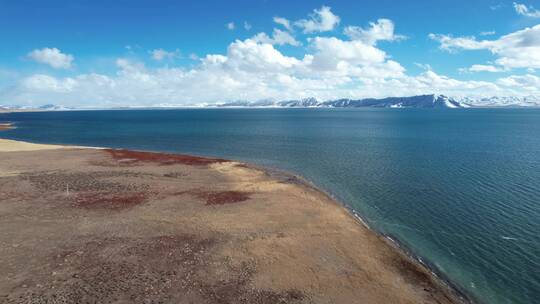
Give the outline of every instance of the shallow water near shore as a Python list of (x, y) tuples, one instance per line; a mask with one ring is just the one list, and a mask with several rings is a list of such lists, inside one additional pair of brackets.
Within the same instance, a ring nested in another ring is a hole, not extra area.
[(422, 257), (463, 290), (484, 303), (534, 303), (540, 296), (540, 144), (540, 109), (480, 109), (446, 110), (416, 109), (186, 109), (179, 110), (85, 111), (0, 114), (0, 121), (14, 121), (16, 128), (0, 132), (0, 137), (40, 143), (68, 144), (183, 153), (236, 159), (296, 172), (337, 197), (358, 212), (369, 225), (378, 231), (396, 238), (414, 253)]

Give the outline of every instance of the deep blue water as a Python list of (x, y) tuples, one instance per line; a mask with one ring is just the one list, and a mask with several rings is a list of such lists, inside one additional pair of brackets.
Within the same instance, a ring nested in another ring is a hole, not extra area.
[(427, 260), (458, 286), (484, 303), (538, 303), (540, 296), (540, 109), (467, 109), (445, 110), (415, 109), (196, 109), (192, 110), (150, 110), (20, 113), (0, 114), (0, 120), (15, 121), (17, 129), (0, 133), (0, 137), (36, 142), (98, 146), (187, 153), (236, 159), (293, 171), (306, 177), (359, 212), (373, 228), (398, 239), (412, 251)]

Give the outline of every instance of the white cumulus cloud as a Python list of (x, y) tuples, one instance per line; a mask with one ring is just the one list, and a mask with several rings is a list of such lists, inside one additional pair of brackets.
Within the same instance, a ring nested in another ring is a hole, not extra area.
[(453, 37), (449, 35), (431, 34), (428, 37), (439, 42), (441, 49), (452, 52), (459, 50), (488, 50), (498, 58), (494, 62), (499, 66), (507, 69), (518, 68), (540, 68), (540, 24), (536, 26), (517, 31), (503, 36), (495, 40), (478, 40), (474, 37)]
[(538, 89), (540, 86), (540, 77), (534, 75), (528, 74), (524, 75), (513, 75), (508, 77), (502, 78), (498, 80), (498, 83), (505, 86), (527, 88), (538, 91)]
[(356, 26), (349, 26), (345, 28), (344, 32), (350, 39), (363, 41), (365, 44), (373, 45), (377, 43), (377, 41), (391, 41), (402, 40), (406, 38), (406, 37), (402, 35), (398, 35), (394, 33), (394, 24), (391, 20), (387, 19), (380, 19), (375, 22), (371, 22), (370, 27), (366, 29)]
[(175, 51), (167, 51), (163, 49), (159, 48), (161, 49), (155, 49), (151, 51), (150, 52), (152, 59), (156, 60), (157, 61), (161, 61), (167, 59), (172, 59), (180, 57), (180, 52), (177, 48)]
[(313, 57), (311, 66), (312, 66), (317, 70), (329, 70), (334, 71), (351, 66), (364, 66), (382, 64), (386, 58), (386, 53), (383, 51), (373, 46), (364, 43), (360, 41), (349, 41), (341, 40), (335, 37), (317, 37), (311, 40), (311, 46), (317, 50)]
[(36, 49), (28, 53), (28, 57), (40, 63), (46, 64), (56, 69), (67, 69), (71, 67), (74, 59), (73, 55), (62, 53), (59, 49), (55, 48), (45, 48), (41, 49)]
[(302, 44), (294, 38), (289, 32), (278, 29), (274, 29), (271, 37), (264, 33), (259, 33), (252, 38), (256, 41), (263, 43), (267, 43), (275, 45), (283, 45), (288, 44), (294, 46), (298, 46)]
[(529, 7), (524, 4), (522, 4), (514, 2), (513, 5), (516, 12), (520, 15), (522, 15), (528, 17), (536, 18), (540, 18), (540, 10), (536, 10), (533, 6)]
[(294, 24), (299, 27), (302, 28), (304, 33), (309, 33), (330, 31), (334, 29), (338, 25), (340, 21), (340, 17), (332, 13), (331, 8), (327, 6), (323, 6), (319, 9), (315, 9), (311, 15), (309, 19), (302, 19), (295, 22)]
[(492, 65), (475, 64), (464, 70), (471, 72), (490, 72), (494, 73), (497, 72), (501, 72), (505, 70), (501, 68), (493, 65)]
[(76, 87), (77, 83), (74, 79), (70, 78), (69, 77), (61, 80), (59, 80), (51, 76), (42, 74), (37, 74), (26, 78), (22, 81), (21, 85), (31, 91), (48, 91), (60, 93), (64, 93), (72, 91)]
[(274, 22), (283, 26), (286, 30), (291, 31), (293, 30), (292, 26), (289, 20), (285, 18), (279, 17), (274, 17), (273, 20)]

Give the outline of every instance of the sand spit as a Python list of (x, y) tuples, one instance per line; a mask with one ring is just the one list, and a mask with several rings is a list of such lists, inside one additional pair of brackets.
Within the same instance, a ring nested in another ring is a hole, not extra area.
[(37, 144), (18, 141), (5, 139), (0, 139), (0, 152), (33, 151), (45, 150), (60, 149), (66, 148), (65, 146), (55, 145), (41, 144)]
[(8, 130), (14, 128), (13, 124), (9, 123), (0, 123), (0, 131)]
[(388, 244), (384, 239), (358, 223), (346, 209), (318, 190), (283, 174), (272, 174), (265, 170), (236, 162), (179, 155), (114, 150), (76, 149), (57, 146), (45, 150), (31, 144), (0, 140), (0, 180), (0, 274), (0, 303), (96, 303), (147, 303), (462, 303), (457, 295), (431, 275), (429, 271)]

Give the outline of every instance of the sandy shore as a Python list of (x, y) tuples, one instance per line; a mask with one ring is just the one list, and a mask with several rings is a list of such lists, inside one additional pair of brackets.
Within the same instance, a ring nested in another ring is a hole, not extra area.
[(24, 142), (5, 139), (0, 139), (0, 152), (12, 152), (33, 151), (46, 150), (59, 149), (63, 149), (68, 147), (57, 145), (36, 144), (32, 143)]
[(384, 239), (358, 223), (346, 209), (326, 195), (291, 175), (271, 172), (240, 163), (219, 159), (107, 149), (102, 150), (42, 145), (0, 140), (0, 266), (0, 302), (11, 303), (87, 302), (138, 303), (144, 302), (189, 303), (462, 303), (461, 299), (420, 265), (390, 245)]

